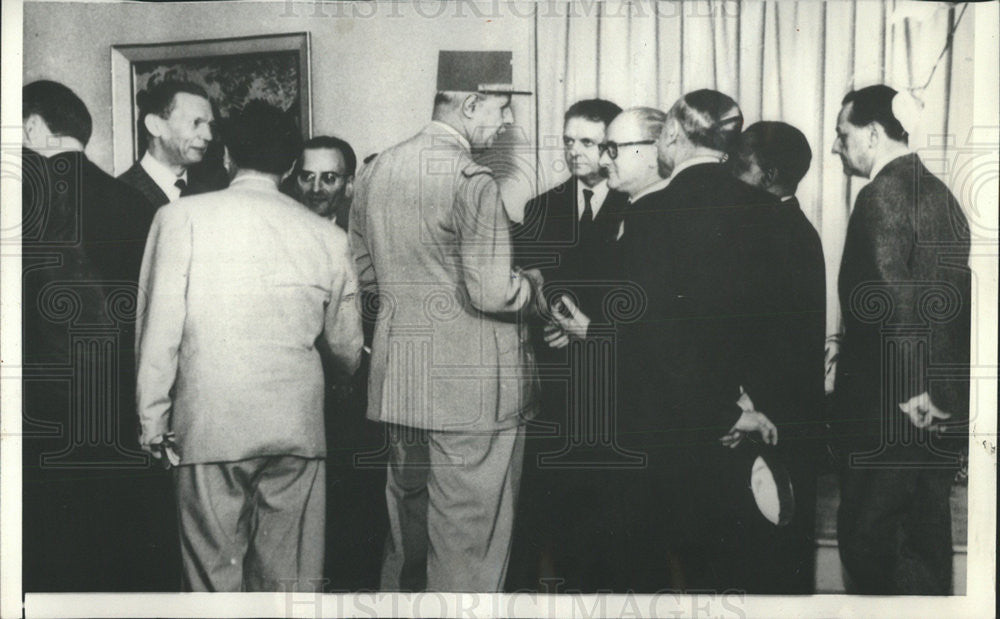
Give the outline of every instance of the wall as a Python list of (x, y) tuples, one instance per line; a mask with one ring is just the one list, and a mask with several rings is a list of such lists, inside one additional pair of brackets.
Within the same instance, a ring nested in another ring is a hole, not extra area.
[[(115, 44), (154, 43), (308, 31), (312, 36), (312, 97), (314, 134), (334, 133), (348, 140), (361, 158), (410, 136), (429, 120), (435, 88), (437, 53), (439, 49), (493, 49), (514, 51), (514, 80), (520, 84), (533, 84), (533, 23), (529, 9), (487, 4), (459, 3), (455, 4), (285, 2), (263, 3), (114, 4), (29, 2), (24, 5), (24, 82), (48, 78), (68, 85), (85, 101), (94, 119), (94, 134), (86, 152), (96, 164), (112, 171), (111, 46)], [(518, 97), (514, 105), (518, 125), (527, 135), (533, 135), (534, 113), (532, 97)]]

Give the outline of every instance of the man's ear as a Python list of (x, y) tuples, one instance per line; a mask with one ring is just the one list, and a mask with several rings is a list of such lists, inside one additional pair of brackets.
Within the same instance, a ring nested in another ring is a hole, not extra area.
[(883, 129), (879, 123), (873, 121), (869, 124), (868, 129), (869, 145), (873, 147), (879, 142), (882, 137)]
[(23, 120), (23, 126), (26, 143), (31, 144), (35, 141), (44, 122), (38, 114), (32, 114)]
[(345, 184), (344, 194), (347, 199), (351, 199), (353, 197), (354, 189), (354, 174), (347, 177)]
[(663, 143), (668, 144), (675, 142), (680, 130), (679, 122), (674, 118), (668, 118), (665, 123), (661, 131), (660, 139)]
[(763, 182), (764, 188), (769, 188), (775, 184), (777, 180), (778, 174), (777, 168), (772, 166), (767, 168), (763, 170)]
[(164, 132), (164, 120), (156, 114), (150, 113), (147, 113), (143, 119), (144, 125), (152, 137), (161, 137)]
[(473, 118), (475, 114), (479, 102), (479, 98), (477, 94), (469, 94), (462, 103), (461, 109), (463, 114), (466, 118)]

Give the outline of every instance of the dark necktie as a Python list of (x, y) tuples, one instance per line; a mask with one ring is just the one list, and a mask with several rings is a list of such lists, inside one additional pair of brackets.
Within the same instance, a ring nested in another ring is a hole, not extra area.
[(593, 191), (585, 188), (582, 193), (584, 197), (585, 207), (580, 220), (581, 228), (588, 226), (593, 222), (593, 214), (592, 203)]
[(180, 196), (183, 197), (189, 195), (188, 186), (187, 182), (182, 178), (178, 178), (176, 182), (175, 181), (175, 185), (180, 191)]
[(583, 189), (584, 203), (584, 209), (579, 224), (579, 242), (586, 243), (592, 233), (593, 225), (593, 216), (592, 201), (593, 191), (588, 189)]

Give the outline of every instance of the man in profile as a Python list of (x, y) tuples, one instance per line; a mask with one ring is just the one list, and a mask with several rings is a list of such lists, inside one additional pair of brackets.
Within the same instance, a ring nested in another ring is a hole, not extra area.
[(378, 290), (380, 306), (373, 342), (368, 404), (368, 417), (389, 424), (390, 456), (387, 489), (390, 529), (382, 568), (381, 589), (468, 592), (499, 592), (505, 580), (523, 455), (523, 423), (535, 413), (537, 384), (532, 352), (518, 315), (541, 297), (536, 284), (513, 267), (509, 222), (492, 169), (473, 162), (472, 151), (490, 147), (499, 133), (513, 122), (511, 52), (443, 52), (439, 52), (437, 88), (432, 121), (413, 137), (381, 153), (366, 168), (357, 185), (350, 230), (353, 252), (361, 285)]
[(165, 80), (140, 94), (138, 101), (140, 131), (145, 137), (146, 151), (119, 179), (141, 192), (152, 206), (154, 210), (181, 197), (223, 188), (224, 184), (194, 178), (193, 168), (204, 160), (213, 140), (213, 126), (216, 120), (207, 92), (200, 86), (190, 82)]
[(306, 141), (289, 177), (282, 184), (282, 191), (300, 201), (319, 215), (334, 220), (344, 231), (348, 229), (349, 215), (357, 160), (354, 150), (346, 141), (334, 136), (317, 136)]
[(320, 351), (328, 352), (341, 375), (351, 376), (359, 364), (362, 346), (361, 321), (355, 302), (356, 285), (344, 231), (277, 190), (280, 177), (290, 166), (301, 142), (296, 125), (281, 110), (260, 101), (251, 101), (231, 119), (225, 137), (237, 172), (229, 189), (180, 199), (158, 210), (151, 229), (139, 285), (145, 293), (138, 333), (138, 406), (142, 447), (174, 469), (186, 589), (198, 591), (276, 591), (287, 587), (311, 591), (321, 586), (324, 552), (325, 486), (324, 380)]
[[(847, 458), (841, 481), (841, 500), (838, 516), (838, 540), (841, 559), (858, 593), (879, 594), (951, 595), (952, 591), (952, 547), (950, 495), (955, 472), (968, 439), (971, 276), (969, 268), (970, 232), (966, 218), (953, 194), (908, 147), (908, 132), (894, 112), (907, 97), (882, 84), (847, 93), (838, 118), (833, 153), (841, 157), (845, 174), (872, 179), (858, 194), (848, 225), (838, 284), (844, 327), (835, 385), (835, 403)], [(935, 368), (947, 368), (944, 375), (933, 377)]]
[(759, 387), (752, 401), (757, 408), (766, 412), (778, 429), (781, 440), (775, 448), (781, 459), (777, 461), (788, 470), (794, 493), (794, 514), (791, 521), (777, 528), (749, 515), (758, 566), (754, 573), (755, 582), (746, 585), (758, 593), (807, 594), (814, 589), (815, 541), (816, 464), (823, 448), (821, 427), (823, 423), (825, 311), (825, 264), (820, 237), (801, 209), (795, 194), (799, 184), (809, 169), (812, 153), (805, 136), (796, 128), (783, 122), (757, 121), (744, 131), (731, 161), (734, 174), (743, 181), (775, 196), (779, 201), (758, 210), (757, 217), (744, 228), (764, 242), (757, 243), (758, 254), (746, 264), (757, 269), (764, 311), (755, 322), (753, 351), (769, 383), (764, 391)]
[[(636, 473), (620, 472), (620, 505), (630, 517), (618, 559), (624, 588), (647, 593), (665, 588), (719, 591), (743, 587), (747, 566), (740, 561), (743, 548), (739, 518), (750, 470), (739, 453), (719, 440), (733, 433), (759, 433), (766, 444), (777, 442), (777, 430), (765, 414), (739, 404), (742, 386), (752, 395), (759, 384), (749, 360), (751, 348), (743, 317), (756, 315), (759, 290), (745, 266), (743, 229), (757, 205), (773, 203), (774, 198), (735, 179), (723, 162), (736, 144), (743, 118), (736, 101), (717, 91), (701, 90), (685, 94), (669, 109), (657, 140), (616, 133), (617, 118), (610, 128), (607, 154), (617, 164), (609, 167), (609, 182), (635, 196), (626, 211), (621, 241), (625, 276), (644, 292), (635, 318), (618, 326), (619, 358), (620, 440), (623, 447), (645, 454), (648, 466)], [(648, 171), (649, 157), (638, 160), (641, 149), (657, 150), (657, 168), (671, 177), (647, 191), (631, 189), (622, 174), (625, 154)], [(564, 330), (578, 337), (588, 323), (571, 303), (566, 314), (553, 314)]]

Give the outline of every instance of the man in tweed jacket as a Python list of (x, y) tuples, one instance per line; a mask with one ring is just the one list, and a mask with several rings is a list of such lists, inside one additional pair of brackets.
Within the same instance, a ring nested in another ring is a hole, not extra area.
[(834, 153), (841, 157), (845, 173), (872, 179), (858, 195), (848, 226), (839, 279), (839, 294), (845, 327), (835, 385), (839, 429), (848, 457), (843, 475), (838, 523), (839, 548), (843, 562), (860, 594), (951, 594), (952, 564), (950, 492), (958, 455), (966, 442), (969, 407), (969, 381), (971, 276), (968, 266), (970, 243), (968, 223), (953, 194), (907, 147), (907, 133), (896, 114), (900, 101), (895, 90), (879, 84), (847, 94), (838, 121)]

